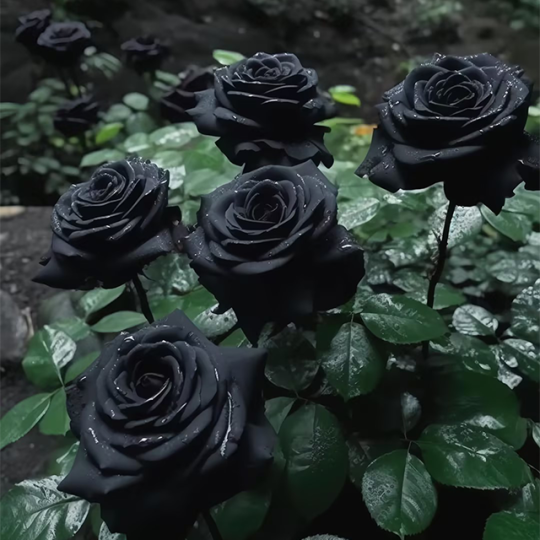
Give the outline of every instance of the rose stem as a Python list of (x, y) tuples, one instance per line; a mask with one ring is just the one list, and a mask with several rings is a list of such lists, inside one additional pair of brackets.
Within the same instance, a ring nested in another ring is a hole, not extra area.
[[(447, 251), (447, 246), (452, 218), (456, 208), (456, 204), (450, 201), (447, 211), (441, 240), (439, 242), (439, 249), (437, 263), (430, 280), (427, 295), (427, 306), (433, 309), (435, 296), (436, 287), (442, 275), (444, 269)], [(424, 359), (427, 359), (429, 352), (429, 341), (425, 341), (423, 344), (423, 355)]]
[(209, 510), (204, 510), (202, 513), (205, 520), (210, 533), (213, 540), (223, 540), (218, 528), (214, 520), (211, 516)]
[(136, 275), (132, 281), (134, 285), (138, 295), (142, 311), (149, 323), (154, 323), (154, 318), (149, 305), (145, 290), (142, 284), (138, 275)]
[(72, 98), (71, 90), (69, 84), (69, 83), (62, 68), (58, 68), (58, 72), (59, 76), (63, 83), (67, 94), (68, 99)]
[(70, 75), (77, 90), (78, 98), (82, 97), (82, 92), (80, 84), (78, 78), (77, 67), (72, 67), (70, 70)]
[(81, 144), (82, 150), (84, 154), (88, 153), (88, 148), (86, 140), (86, 132), (79, 136), (79, 139)]

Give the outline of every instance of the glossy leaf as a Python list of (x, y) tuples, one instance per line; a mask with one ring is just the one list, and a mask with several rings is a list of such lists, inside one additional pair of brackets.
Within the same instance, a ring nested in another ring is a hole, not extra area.
[[(449, 249), (462, 244), (466, 242), (480, 233), (483, 222), (481, 212), (476, 206), (468, 207), (457, 206), (454, 212), (449, 233), (448, 246)], [(428, 224), (430, 232), (429, 241), (433, 248), (438, 248), (437, 238), (441, 238), (447, 211), (448, 204), (439, 207), (431, 217)]]
[(519, 338), (540, 345), (540, 319), (538, 315), (540, 312), (540, 279), (531, 286), (523, 290), (514, 300), (512, 304), (512, 324), (511, 329), (514, 335)]
[(124, 284), (120, 286), (112, 289), (102, 289), (98, 288), (92, 290), (87, 293), (80, 299), (79, 304), (86, 318), (91, 314), (96, 312), (110, 304), (120, 296), (124, 291), (126, 287)]
[(27, 354), (23, 361), (23, 368), (29, 380), (37, 386), (41, 388), (51, 389), (60, 386), (62, 379), (60, 370), (72, 360), (76, 350), (76, 343), (63, 332), (46, 325), (46, 326), (35, 334), (31, 340)]
[(142, 94), (133, 92), (135, 93), (129, 93), (124, 96), (123, 101), (127, 106), (135, 110), (139, 111), (143, 111), (147, 110), (149, 103), (149, 98)]
[(69, 383), (76, 378), (88, 368), (98, 357), (100, 353), (97, 351), (88, 354), (69, 365), (65, 375), (65, 383)]
[(380, 206), (378, 199), (372, 198), (360, 198), (353, 202), (341, 204), (339, 214), (339, 224), (348, 229), (352, 229), (361, 225), (371, 220), (376, 214)]
[(90, 327), (81, 319), (77, 317), (56, 321), (50, 325), (50, 327), (62, 331), (67, 335), (74, 341), (79, 341), (89, 336), (91, 332)]
[(483, 540), (538, 540), (540, 527), (540, 522), (538, 513), (526, 513), (500, 512), (490, 516), (486, 523), (486, 526), (484, 531)]
[(496, 437), (478, 428), (461, 425), (432, 425), (426, 428), (417, 442), (421, 449), (426, 467), (433, 478), (443, 484), (458, 487), (464, 487), (480, 489), (512, 489), (521, 487), (532, 479), (527, 465), (515, 452), (512, 448)]
[(285, 420), (279, 434), (281, 446), (287, 461), (285, 479), (287, 491), (296, 509), (307, 519), (311, 519), (327, 510), (340, 493), (347, 475), (347, 450), (338, 420), (321, 405), (310, 403), (303, 406)]
[(397, 450), (378, 458), (369, 465), (363, 477), (362, 490), (364, 501), (371, 515), (380, 527), (401, 536), (417, 534), (429, 527), (437, 508), (437, 494), (433, 482), (422, 461), (405, 450)]
[(120, 122), (112, 122), (114, 123), (105, 124), (97, 133), (95, 138), (95, 142), (98, 146), (104, 144), (112, 139), (117, 136), (119, 132), (124, 128), (124, 124)]
[(158, 146), (162, 149), (169, 148), (176, 150), (185, 145), (193, 139), (199, 136), (199, 133), (193, 123), (186, 123), (184, 124), (178, 124), (162, 127), (150, 134), (150, 142)]
[(224, 65), (230, 65), (240, 61), (245, 58), (242, 54), (237, 52), (220, 49), (213, 50), (213, 57), (219, 64)]
[(77, 441), (66, 448), (53, 455), (53, 459), (47, 470), (48, 473), (52, 475), (58, 475), (62, 477), (66, 476), (70, 471), (73, 465), (80, 443)]
[(259, 347), (268, 350), (268, 357), (265, 372), (267, 378), (275, 385), (298, 393), (306, 388), (311, 384), (319, 369), (320, 363), (317, 359), (315, 349), (304, 333), (297, 330), (291, 324), (274, 337), (261, 336)]
[(502, 350), (505, 355), (505, 359), (509, 366), (514, 367), (518, 367), (520, 371), (536, 383), (540, 382), (540, 350), (531, 343), (527, 341), (519, 339), (507, 339), (502, 344)]
[(99, 533), (99, 537), (98, 540), (126, 540), (126, 536), (122, 534), (116, 533), (111, 533), (105, 523), (102, 523)]
[(278, 397), (265, 401), (265, 415), (276, 432), (279, 433), (281, 426), (289, 413), (296, 400), (295, 398), (287, 397)]
[(52, 395), (43, 393), (34, 395), (18, 403), (3, 416), (0, 420), (0, 449), (1, 449), (23, 437), (35, 426), (46, 413), (49, 407)]
[(147, 321), (144, 315), (140, 313), (131, 311), (120, 311), (104, 317), (97, 323), (91, 327), (94, 332), (101, 333), (113, 333), (122, 331), (140, 325), (147, 323)]
[(235, 330), (235, 331), (222, 341), (220, 341), (219, 345), (225, 347), (240, 347), (249, 345), (249, 342), (243, 331), (240, 329)]
[(201, 168), (190, 173), (186, 176), (184, 189), (186, 196), (197, 197), (210, 193), (217, 188), (231, 180), (229, 177), (214, 170), (209, 168)]
[(514, 392), (503, 383), (492, 377), (468, 371), (459, 373), (444, 374), (431, 386), (435, 402), (435, 409), (433, 413), (434, 422), (438, 424), (465, 424), (488, 431), (516, 449), (522, 448), (527, 436), (527, 425), (526, 420), (520, 417), (520, 407), (519, 402)]
[(26, 480), (18, 484), (3, 497), (0, 507), (0, 537), (4, 540), (70, 540), (82, 526), (90, 509), (90, 503), (58, 491), (57, 486), (62, 478), (57, 476), (53, 476), (37, 480)]
[(361, 315), (362, 319), (369, 330), (379, 338), (389, 342), (403, 344), (420, 342), (437, 338), (446, 333), (447, 328), (443, 320), (437, 312), (418, 302), (403, 296), (384, 294), (379, 294), (371, 297), (363, 305)]
[(64, 388), (60, 388), (53, 394), (47, 411), (40, 423), (39, 428), (41, 432), (46, 435), (64, 435), (70, 430), (70, 421), (66, 407), (66, 394)]
[(532, 426), (532, 436), (534, 441), (539, 448), (540, 446), (540, 423), (533, 423)]
[(457, 308), (454, 313), (452, 318), (452, 322), (454, 326), (460, 333), (468, 335), (476, 336), (480, 335), (484, 336), (493, 335), (498, 327), (498, 320), (487, 310), (479, 306), (468, 304)]
[(82, 158), (80, 165), (81, 168), (89, 167), (93, 167), (109, 162), (120, 160), (124, 158), (125, 154), (118, 150), (111, 148), (105, 148), (105, 149), (94, 151), (87, 154)]
[(504, 210), (499, 213), (501, 214), (496, 215), (489, 209), (482, 205), (481, 210), (482, 214), (489, 224), (499, 232), (505, 236), (515, 241), (525, 242), (527, 235), (531, 230), (532, 224), (530, 220), (526, 215), (510, 212)]
[(328, 348), (322, 350), (317, 346), (317, 353), (330, 383), (346, 401), (360, 395), (366, 394), (374, 390), (381, 379), (386, 366), (386, 358), (375, 339), (365, 329), (361, 324), (350, 322), (342, 325), (331, 341)]

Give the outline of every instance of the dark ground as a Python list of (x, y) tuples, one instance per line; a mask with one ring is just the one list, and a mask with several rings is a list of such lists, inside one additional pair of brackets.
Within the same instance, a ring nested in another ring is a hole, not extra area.
[[(51, 291), (42, 285), (30, 282), (37, 269), (39, 260), (49, 247), (51, 233), (49, 227), (51, 208), (28, 208), (22, 213), (10, 218), (0, 217), (0, 288), (11, 294), (20, 309), (29, 309), (35, 326), (38, 307), (42, 299), (50, 295)], [(0, 457), (0, 495), (15, 483), (38, 474), (42, 471), (51, 451), (57, 445), (57, 437), (42, 436), (36, 427), (32, 432), (22, 439), (2, 450)], [(21, 363), (0, 362), (0, 407), (2, 415), (12, 408), (15, 404), (29, 396), (40, 392), (25, 379)]]

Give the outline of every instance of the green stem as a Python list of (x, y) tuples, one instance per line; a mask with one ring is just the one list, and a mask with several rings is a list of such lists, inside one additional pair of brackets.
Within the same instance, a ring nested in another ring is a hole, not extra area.
[(136, 275), (132, 280), (138, 295), (140, 301), (141, 307), (142, 312), (150, 324), (154, 322), (154, 318), (149, 305), (145, 290), (142, 284), (138, 275)]

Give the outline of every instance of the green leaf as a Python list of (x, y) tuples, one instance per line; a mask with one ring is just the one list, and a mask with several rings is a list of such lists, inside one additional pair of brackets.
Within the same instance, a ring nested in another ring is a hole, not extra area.
[(266, 416), (276, 433), (279, 433), (280, 429), (296, 400), (295, 398), (287, 397), (278, 397), (266, 401), (265, 406), (265, 412)]
[(246, 540), (260, 528), (268, 511), (270, 504), (271, 493), (269, 483), (266, 482), (256, 488), (248, 491), (243, 491), (212, 509), (212, 515), (224, 540)]
[(192, 320), (198, 315), (202, 313), (209, 308), (216, 305), (216, 299), (208, 290), (202, 287), (198, 287), (182, 297), (182, 302), (179, 307), (186, 315), (186, 316)]
[(244, 59), (245, 58), (242, 54), (237, 52), (219, 49), (213, 50), (213, 57), (219, 64), (227, 66), (227, 65), (231, 65)]
[[(500, 252), (504, 258), (499, 259), (496, 263), (488, 266), (487, 269), (489, 273), (501, 282), (520, 286), (529, 285), (534, 282), (538, 275), (537, 262), (530, 257), (527, 253), (513, 252)], [(537, 247), (535, 251), (539, 251)]]
[(185, 195), (191, 197), (198, 197), (210, 193), (222, 185), (231, 181), (230, 177), (219, 173), (214, 170), (207, 168), (196, 170), (188, 174), (185, 180)]
[(109, 148), (104, 149), (88, 153), (82, 159), (80, 164), (80, 168), (96, 166), (105, 163), (112, 162), (124, 159), (125, 155), (124, 153), (118, 150)]
[(512, 322), (511, 329), (514, 335), (520, 338), (531, 342), (540, 345), (540, 323), (538, 315), (540, 312), (540, 278), (531, 286), (525, 289), (514, 299), (511, 310), (512, 316)]
[(3, 497), (0, 507), (0, 537), (4, 540), (69, 540), (76, 534), (83, 524), (88, 514), (90, 507), (90, 503), (81, 499), (58, 491), (57, 485), (63, 479), (57, 475), (37, 480), (26, 480), (18, 484)]
[(169, 296), (163, 296), (155, 297), (150, 300), (150, 307), (153, 315), (156, 320), (160, 320), (174, 311), (178, 309), (182, 309), (185, 302), (184, 297), (171, 295)]
[(349, 476), (353, 484), (360, 490), (362, 489), (362, 482), (364, 474), (368, 467), (374, 460), (383, 455), (393, 451), (399, 448), (399, 441), (388, 441), (364, 440), (357, 434), (352, 434), (347, 441), (349, 461)]
[(95, 313), (108, 305), (118, 298), (124, 291), (126, 287), (124, 284), (120, 286), (112, 289), (94, 289), (85, 294), (79, 301), (80, 306), (86, 318), (93, 313)]
[(99, 540), (126, 540), (126, 536), (122, 534), (116, 533), (111, 533), (105, 523), (102, 523), (99, 533)]
[(130, 108), (123, 104), (113, 104), (105, 115), (105, 120), (110, 123), (117, 123), (122, 122), (128, 119), (132, 114), (132, 112)]
[(351, 85), (336, 85), (330, 88), (329, 89), (328, 91), (331, 95), (333, 92), (342, 93), (354, 93), (357, 91), (356, 87), (355, 87)]
[(339, 224), (348, 229), (352, 229), (361, 225), (371, 220), (378, 212), (380, 205), (379, 199), (371, 198), (360, 198), (355, 201), (341, 204), (339, 210)]
[(269, 337), (263, 334), (259, 342), (259, 347), (266, 349), (268, 353), (268, 357), (265, 372), (267, 378), (276, 386), (298, 393), (307, 388), (313, 381), (319, 369), (320, 364), (316, 357), (315, 348), (303, 332), (299, 331), (293, 326), (289, 325), (275, 336)]
[(236, 316), (233, 310), (231, 309), (221, 314), (216, 312), (216, 311), (220, 304), (214, 304), (196, 316), (193, 320), (193, 322), (206, 337), (213, 338), (223, 335), (234, 327), (237, 322)]
[(538, 513), (540, 506), (540, 479), (535, 479), (518, 490), (513, 492), (510, 498), (510, 503), (507, 509), (517, 513), (526, 512), (533, 512)]
[(51, 395), (42, 393), (34, 395), (18, 403), (1, 418), (0, 423), (0, 449), (1, 449), (23, 437), (35, 426), (46, 413), (50, 405)]
[(94, 332), (101, 333), (115, 333), (140, 325), (145, 324), (147, 321), (144, 315), (140, 313), (131, 311), (120, 311), (104, 317), (98, 322), (91, 327)]
[[(173, 293), (185, 294), (193, 290), (198, 284), (198, 275), (190, 268), (190, 261), (187, 256), (176, 253), (160, 257), (145, 268), (145, 274), (150, 280), (158, 283), (161, 288), (164, 295), (170, 295)], [(216, 303), (216, 299), (211, 303)], [(205, 308), (210, 306), (206, 304)]]
[(118, 135), (118, 133), (124, 128), (124, 124), (120, 122), (114, 122), (112, 123), (106, 124), (100, 128), (95, 137), (95, 142), (97, 145), (101, 145), (109, 141)]
[(437, 507), (437, 493), (430, 476), (421, 460), (411, 454), (406, 450), (397, 450), (378, 458), (369, 465), (363, 477), (362, 490), (364, 501), (372, 517), (381, 528), (394, 533), (402, 538), (406, 535), (412, 535), (420, 533), (429, 526), (435, 514)]
[(507, 339), (502, 344), (502, 349), (505, 356), (505, 362), (511, 367), (519, 367), (519, 370), (536, 383), (540, 383), (540, 353), (536, 347), (531, 343), (527, 341), (519, 339)]
[(51, 328), (62, 331), (67, 335), (74, 341), (79, 341), (89, 336), (91, 332), (90, 327), (81, 319), (77, 317), (56, 321), (50, 325)]
[(487, 310), (479, 306), (469, 304), (456, 308), (452, 320), (453, 325), (460, 333), (468, 335), (476, 336), (480, 335), (485, 336), (493, 336), (498, 326), (498, 320)]
[(125, 128), (128, 135), (132, 135), (138, 133), (149, 133), (153, 131), (157, 128), (157, 125), (153, 118), (146, 112), (137, 112), (130, 115), (125, 124)]
[(249, 344), (249, 342), (243, 331), (241, 329), (237, 329), (226, 338), (219, 343), (220, 347), (238, 347), (245, 346)]
[(403, 344), (420, 342), (437, 338), (447, 333), (447, 328), (443, 320), (437, 312), (423, 304), (404, 296), (384, 294), (379, 294), (371, 297), (362, 306), (361, 318), (369, 330), (379, 338), (389, 342)]
[(333, 91), (330, 88), (330, 93), (334, 101), (347, 105), (358, 106), (358, 108), (361, 104), (360, 100), (355, 94), (348, 92)]
[(76, 343), (63, 332), (52, 328), (46, 325), (32, 337), (27, 354), (23, 361), (23, 366), (26, 376), (32, 383), (41, 388), (52, 389), (60, 386), (62, 382), (60, 370), (72, 360), (76, 350)]
[(386, 367), (386, 358), (376, 341), (365, 329), (361, 324), (350, 322), (342, 325), (331, 341), (328, 348), (323, 349), (317, 348), (317, 353), (330, 383), (346, 401), (360, 395), (366, 394), (374, 390), (381, 379)]
[(532, 231), (532, 224), (530, 219), (526, 215), (504, 211), (501, 211), (499, 215), (495, 215), (490, 209), (483, 205), (482, 204), (481, 209), (482, 214), (489, 224), (499, 232), (505, 236), (517, 242), (525, 242), (528, 234)]
[(443, 374), (432, 386), (435, 407), (432, 412), (435, 424), (464, 424), (482, 429), (491, 433), (516, 449), (522, 448), (527, 436), (527, 425), (526, 420), (520, 417), (520, 407), (518, 399), (512, 390), (503, 383), (492, 377), (472, 372)]
[(46, 435), (59, 435), (63, 436), (70, 430), (70, 420), (67, 413), (66, 402), (66, 394), (64, 388), (59, 388), (52, 396), (47, 412), (43, 417), (39, 425), (40, 432)]
[(532, 423), (532, 435), (533, 439), (536, 444), (536, 445), (540, 447), (540, 423)]
[[(466, 242), (477, 235), (481, 232), (483, 222), (481, 212), (476, 206), (468, 207), (457, 206), (454, 212), (449, 233), (448, 248), (450, 249)], [(428, 222), (431, 233), (429, 239), (431, 244), (438, 249), (438, 241), (437, 239), (441, 237), (447, 212), (448, 205), (446, 204), (437, 209), (431, 217)]]
[(464, 487), (480, 489), (507, 489), (520, 488), (532, 479), (527, 465), (515, 452), (512, 448), (496, 437), (477, 428), (460, 425), (432, 425), (425, 429), (417, 443), (421, 448), (426, 468), (434, 479), (443, 484), (458, 487)]
[(54, 459), (51, 464), (47, 469), (49, 474), (64, 477), (70, 472), (80, 445), (78, 441), (57, 453), (54, 457)]
[(162, 127), (150, 134), (150, 141), (151, 143), (164, 149), (169, 148), (177, 150), (188, 143), (199, 135), (198, 131), (194, 124), (190, 123), (183, 123)]
[(285, 480), (288, 493), (297, 510), (306, 518), (310, 520), (327, 510), (338, 496), (345, 482), (347, 473), (347, 451), (338, 420), (320, 404), (308, 403), (286, 418), (280, 430), (279, 439), (287, 462)]
[(527, 513), (500, 512), (491, 515), (487, 521), (483, 536), (483, 540), (538, 540), (538, 534), (540, 523), (538, 514)]
[(100, 353), (97, 351), (88, 354), (78, 360), (70, 365), (67, 370), (65, 376), (65, 383), (70, 382), (76, 378), (82, 373), (99, 357)]
[(133, 92), (135, 93), (129, 93), (124, 96), (123, 100), (124, 104), (133, 109), (137, 111), (146, 111), (148, 107), (149, 103), (149, 98), (142, 94)]
[(148, 150), (153, 148), (153, 147), (149, 140), (149, 135), (146, 133), (134, 133), (127, 138), (124, 142), (124, 147), (127, 153), (141, 154)]

